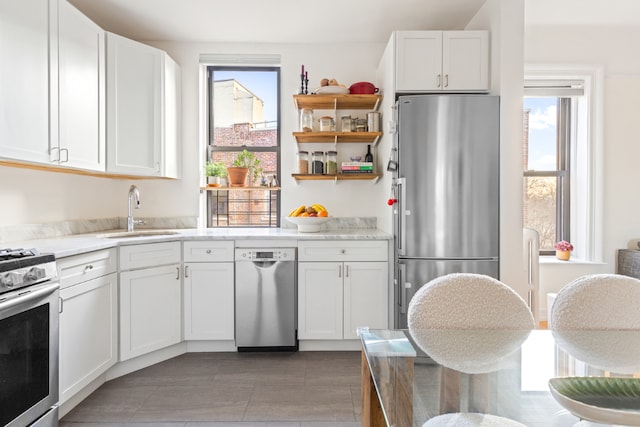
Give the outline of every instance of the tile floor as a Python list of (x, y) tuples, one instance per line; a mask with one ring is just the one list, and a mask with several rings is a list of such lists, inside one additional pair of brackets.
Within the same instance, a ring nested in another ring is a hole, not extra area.
[(307, 427), (358, 427), (361, 413), (360, 392), (360, 352), (284, 352), (280, 353), (188, 353), (108, 382), (103, 385), (61, 420), (60, 427)]

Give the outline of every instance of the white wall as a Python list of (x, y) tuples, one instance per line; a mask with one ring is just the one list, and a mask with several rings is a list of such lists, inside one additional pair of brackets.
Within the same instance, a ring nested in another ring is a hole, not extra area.
[(524, 14), (524, 5), (522, 0), (488, 0), (467, 26), (466, 30), (485, 29), (491, 30), (491, 92), (501, 96), (500, 169), (500, 280), (507, 284), (526, 299), (528, 290), (522, 255), (523, 246), (522, 239), (522, 172), (521, 168), (522, 156), (522, 105), (524, 60), (522, 51)]
[(571, 280), (585, 274), (616, 271), (616, 249), (631, 247), (640, 236), (640, 193), (637, 189), (638, 164), (637, 160), (640, 156), (640, 145), (637, 141), (640, 91), (640, 57), (634, 54), (634, 47), (640, 40), (640, 27), (598, 27), (594, 26), (576, 27), (567, 26), (557, 27), (538, 27), (525, 27), (525, 63), (533, 65), (574, 65), (602, 66), (605, 72), (604, 93), (604, 161), (602, 174), (603, 190), (603, 264), (576, 263), (542, 263), (540, 275), (541, 284), (543, 292), (555, 292)]

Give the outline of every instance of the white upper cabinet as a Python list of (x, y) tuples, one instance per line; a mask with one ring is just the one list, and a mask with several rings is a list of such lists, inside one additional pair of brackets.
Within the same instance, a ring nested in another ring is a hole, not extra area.
[(65, 0), (60, 0), (59, 5), (58, 30), (58, 102), (51, 105), (53, 109), (58, 108), (58, 132), (52, 134), (52, 161), (64, 166), (104, 172), (106, 167), (105, 150), (105, 52), (104, 31)]
[[(0, 1), (0, 158), (42, 163), (49, 163), (49, 13), (48, 0), (21, 0), (19, 1)], [(56, 14), (55, 2), (52, 2), (51, 14)]]
[(394, 33), (395, 41), (395, 54), (396, 92), (486, 92), (489, 88), (489, 40), (487, 31), (399, 31)]
[(161, 50), (123, 37), (112, 33), (107, 33), (107, 172), (112, 173), (145, 176), (179, 177), (177, 106), (179, 98), (179, 68), (169, 56)]

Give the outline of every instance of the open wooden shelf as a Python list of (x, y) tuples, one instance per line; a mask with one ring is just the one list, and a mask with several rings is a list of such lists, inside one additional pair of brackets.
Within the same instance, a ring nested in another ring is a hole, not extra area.
[(298, 180), (377, 180), (381, 175), (374, 173), (353, 173), (351, 174), (323, 175), (317, 174), (292, 174), (292, 177)]
[(234, 187), (222, 186), (218, 187), (212, 186), (206, 186), (204, 187), (200, 187), (200, 191), (231, 191), (254, 190), (263, 190), (276, 191), (280, 190), (280, 187), (257, 186), (247, 187), (249, 186), (243, 187)]
[(298, 143), (362, 143), (375, 144), (382, 134), (382, 132), (293, 132), (294, 137)]
[(317, 94), (315, 95), (293, 95), (295, 105), (297, 109), (305, 108), (320, 109), (328, 109), (332, 110), (337, 109), (365, 109), (376, 110), (383, 95), (369, 94), (371, 95), (342, 94)]

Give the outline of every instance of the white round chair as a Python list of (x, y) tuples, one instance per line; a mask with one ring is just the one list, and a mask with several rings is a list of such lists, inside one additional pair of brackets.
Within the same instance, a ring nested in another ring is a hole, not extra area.
[[(535, 325), (533, 316), (526, 303), (516, 292), (500, 281), (485, 275), (466, 273), (455, 273), (439, 277), (422, 286), (410, 301), (408, 312), (408, 328), (417, 345), (440, 364), (464, 373), (486, 373), (503, 366), (509, 356), (526, 338)], [(468, 412), (456, 412), (439, 415), (429, 420), (422, 427), (524, 427), (521, 423), (505, 418), (489, 414)]]
[(640, 312), (640, 280), (618, 274), (598, 274), (580, 277), (562, 288), (558, 294), (550, 310), (549, 323), (558, 346), (568, 353), (594, 367), (620, 374), (632, 374), (640, 370), (640, 361), (637, 356), (640, 352)]
[(535, 328), (535, 322), (532, 314), (525, 301), (512, 289), (498, 280), (485, 275), (466, 273), (454, 273), (436, 278), (421, 287), (411, 299), (408, 310), (408, 329), (501, 329), (526, 330)]
[(427, 422), (423, 424), (423, 427), (526, 427), (525, 425), (513, 420), (488, 414), (472, 413), (450, 413), (437, 416), (428, 420)]
[(563, 287), (558, 293), (550, 311), (549, 323), (550, 329), (559, 330), (640, 330), (640, 280), (631, 277), (615, 274), (595, 274), (581, 277)]

